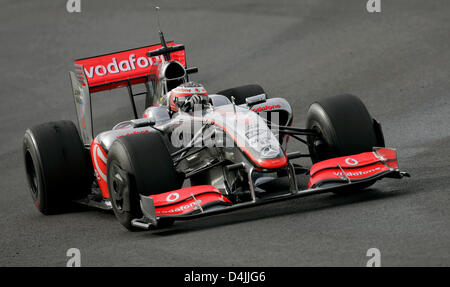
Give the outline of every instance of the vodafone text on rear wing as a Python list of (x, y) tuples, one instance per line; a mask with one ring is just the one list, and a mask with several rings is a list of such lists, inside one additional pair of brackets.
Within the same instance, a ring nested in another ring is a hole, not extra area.
[[(162, 55), (151, 57), (147, 56), (147, 53), (162, 48), (161, 44), (154, 45), (93, 57), (75, 60), (76, 71), (76, 75), (81, 82), (87, 84), (91, 93), (119, 87), (126, 86), (130, 80), (134, 83), (141, 83), (146, 81), (149, 76), (158, 76), (158, 64), (165, 60)], [(186, 66), (184, 46), (183, 50), (171, 53), (171, 59), (177, 61)], [(177, 45), (170, 41), (166, 46), (172, 47)]]
[[(187, 77), (187, 73), (196, 71), (196, 67), (186, 72), (186, 62), (184, 46), (176, 44), (172, 42), (167, 42), (166, 48), (161, 44), (152, 45), (98, 56), (75, 60), (75, 72), (69, 72), (70, 76), (80, 130), (81, 136), (85, 144), (90, 144), (94, 137), (92, 115), (91, 94), (102, 91), (123, 87), (127, 87), (135, 117), (138, 118), (134, 98), (136, 95), (146, 94), (146, 105), (150, 104), (156, 86), (160, 84), (161, 80), (165, 78), (165, 73), (169, 62), (176, 64), (182, 71), (182, 77)], [(146, 92), (133, 95), (132, 86), (137, 84), (145, 84), (146, 88)], [(167, 87), (159, 87), (160, 93), (167, 89)], [(154, 86), (150, 88), (149, 83)]]

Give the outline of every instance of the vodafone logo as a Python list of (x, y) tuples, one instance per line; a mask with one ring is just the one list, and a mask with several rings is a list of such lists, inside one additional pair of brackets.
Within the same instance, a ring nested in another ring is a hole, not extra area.
[(101, 64), (87, 68), (84, 69), (85, 73), (88, 78), (92, 78), (95, 76), (103, 77), (109, 74), (117, 74), (123, 72), (133, 71), (139, 68), (142, 69), (148, 68), (149, 66), (153, 65), (155, 61), (162, 61), (162, 56), (155, 57), (151, 58), (149, 57), (143, 56), (136, 58), (136, 54), (130, 54), (128, 59), (122, 60), (118, 62), (114, 56), (111, 60), (111, 62), (105, 64)]
[[(139, 48), (87, 58), (81, 59), (74, 61), (78, 76), (85, 76), (89, 87), (96, 87), (95, 91), (101, 91), (105, 89), (97, 86), (115, 82), (125, 81), (132, 78), (138, 78), (157, 73), (156, 67), (161, 63), (165, 62), (163, 55), (153, 57), (149, 57), (146, 53), (161, 48), (160, 44)], [(179, 62), (181, 65), (186, 66), (184, 50), (171, 53), (172, 59)], [(169, 41), (168, 46), (175, 46), (177, 45)]]
[(180, 196), (179, 193), (173, 192), (175, 193), (171, 193), (166, 197), (166, 201), (171, 202), (178, 200)]
[[(381, 171), (381, 168), (379, 167), (377, 167), (366, 171), (362, 171), (346, 172), (345, 175), (349, 177), (354, 177), (363, 176), (371, 174), (375, 172)], [(339, 177), (343, 176), (343, 173), (341, 172), (334, 172), (333, 174)]]
[(346, 164), (353, 166), (358, 164), (359, 162), (356, 160), (352, 158), (346, 158), (345, 161)]
[(268, 106), (260, 107), (252, 109), (252, 111), (256, 112), (260, 112), (270, 110), (276, 109), (282, 107), (278, 104), (276, 105)]

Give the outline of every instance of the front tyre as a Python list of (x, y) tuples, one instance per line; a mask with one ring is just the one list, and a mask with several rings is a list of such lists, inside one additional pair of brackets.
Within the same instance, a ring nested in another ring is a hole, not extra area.
[(323, 99), (312, 104), (309, 109), (307, 115), (307, 129), (312, 129), (319, 133), (320, 137), (308, 136), (308, 145), (313, 163), (331, 158), (355, 154), (372, 151), (374, 147), (384, 146), (384, 140), (381, 127), (371, 116), (362, 101), (356, 96), (346, 94), (331, 97)]
[[(307, 128), (317, 131), (320, 136), (318, 137), (308, 136), (308, 145), (313, 163), (331, 158), (373, 151), (373, 147), (384, 147), (384, 139), (381, 127), (377, 121), (372, 118), (362, 101), (356, 96), (346, 94), (323, 99), (311, 105), (307, 114)], [(356, 189), (344, 189), (334, 193), (343, 194), (368, 187), (375, 182), (370, 182), (366, 184), (361, 185)]]
[(232, 88), (225, 90), (223, 90), (216, 93), (225, 96), (231, 101), (231, 98), (234, 97), (236, 106), (237, 105), (246, 104), (246, 98), (262, 94), (266, 94), (263, 88), (259, 85), (255, 84), (249, 84), (251, 85), (246, 85)]
[[(109, 194), (114, 212), (119, 222), (130, 231), (139, 230), (131, 224), (132, 220), (143, 216), (140, 206), (140, 195), (146, 196), (165, 192), (181, 188), (183, 177), (176, 172), (171, 156), (163, 140), (159, 134), (155, 133), (149, 133), (145, 134), (131, 135), (119, 139), (114, 142), (111, 147), (108, 155), (107, 166), (107, 177)], [(168, 220), (166, 221), (161, 221), (161, 225), (165, 224), (170, 225), (173, 221)]]

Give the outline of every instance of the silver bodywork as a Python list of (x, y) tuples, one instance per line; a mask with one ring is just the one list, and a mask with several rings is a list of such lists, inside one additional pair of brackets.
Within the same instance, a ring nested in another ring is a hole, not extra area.
[[(158, 63), (157, 74), (151, 75), (145, 83), (146, 91), (146, 99), (145, 103), (148, 107), (142, 116), (137, 115), (131, 85), (127, 86), (135, 113), (135, 119), (116, 124), (111, 130), (94, 135), (90, 90), (86, 83), (86, 76), (82, 67), (77, 67), (77, 73), (70, 72), (71, 80), (81, 137), (86, 147), (97, 141), (107, 155), (110, 148), (115, 140), (128, 135), (142, 133), (160, 133), (170, 153), (174, 154), (179, 150), (191, 145), (196, 145), (195, 141), (175, 144), (173, 134), (181, 129), (190, 130), (192, 125), (195, 133), (203, 138), (205, 134), (224, 135), (226, 145), (222, 146), (216, 143), (207, 148), (194, 147), (193, 151), (199, 150), (190, 156), (187, 151), (173, 157), (177, 171), (184, 173), (193, 185), (204, 184), (213, 185), (226, 195), (232, 194), (234, 190), (243, 185), (245, 189), (250, 190), (254, 200), (255, 196), (255, 189), (253, 181), (260, 177), (255, 170), (259, 170), (257, 161), (272, 157), (284, 157), (287, 143), (287, 136), (279, 137), (277, 130), (269, 130), (265, 121), (268, 114), (283, 114), (284, 125), (290, 125), (293, 120), (292, 108), (288, 102), (281, 98), (266, 99), (265, 94), (258, 95), (258, 99), (265, 99), (252, 106), (245, 104), (236, 107), (227, 97), (217, 94), (209, 94), (211, 106), (200, 112), (200, 116), (194, 112), (193, 114), (180, 113), (172, 114), (168, 108), (168, 92), (171, 88), (189, 80), (186, 68), (176, 61), (162, 61)], [(246, 128), (250, 125), (234, 123), (245, 119), (255, 123), (252, 133), (257, 135), (265, 134), (269, 144), (267, 148), (272, 154), (261, 155), (262, 148), (254, 138), (246, 138)], [(242, 163), (243, 169), (230, 171), (226, 169), (225, 164)], [(106, 164), (106, 158), (96, 158), (102, 153), (94, 152), (92, 158), (94, 163), (102, 161)], [(95, 171), (99, 175), (98, 164), (94, 164)], [(203, 120), (198, 123), (198, 117)], [(261, 180), (256, 183), (266, 182)], [(207, 125), (208, 129), (203, 130)]]
[[(185, 174), (191, 181), (192, 185), (206, 184), (216, 186), (224, 195), (231, 195), (239, 182), (246, 182), (247, 178), (253, 182), (257, 178), (262, 176), (253, 172), (258, 164), (257, 160), (262, 160), (283, 157), (285, 152), (286, 138), (278, 139), (277, 129), (270, 130), (266, 124), (264, 112), (257, 113), (252, 110), (269, 106), (277, 106), (269, 112), (283, 111), (289, 115), (289, 121), (292, 121), (292, 111), (288, 102), (280, 98), (267, 99), (266, 102), (250, 107), (244, 104), (236, 107), (223, 95), (211, 95), (211, 106), (199, 112), (187, 113), (180, 112), (170, 116), (168, 109), (164, 106), (150, 107), (144, 112), (145, 118), (122, 122), (114, 126), (112, 130), (100, 133), (96, 138), (104, 150), (108, 151), (114, 141), (121, 137), (132, 134), (145, 132), (160, 133), (165, 141), (169, 151), (173, 153), (188, 146), (194, 146), (193, 150), (201, 150), (190, 156), (184, 157), (188, 152), (173, 157), (177, 170)], [(177, 131), (191, 131), (193, 126), (192, 141), (176, 141)], [(223, 164), (219, 163), (243, 163), (243, 171), (228, 171)], [(202, 148), (201, 139), (210, 139), (211, 134), (215, 135), (208, 148)], [(152, 126), (134, 127), (139, 121), (152, 123)], [(264, 147), (270, 151), (268, 155), (263, 155)], [(248, 156), (248, 150), (251, 150), (252, 160)], [(253, 138), (247, 137), (251, 130)], [(249, 128), (253, 122), (253, 131)], [(177, 158), (184, 158), (178, 162)], [(252, 189), (253, 185), (246, 187)]]

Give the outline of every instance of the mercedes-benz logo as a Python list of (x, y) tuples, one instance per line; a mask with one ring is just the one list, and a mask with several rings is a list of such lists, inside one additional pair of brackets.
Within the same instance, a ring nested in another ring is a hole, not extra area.
[(167, 201), (171, 202), (176, 201), (180, 197), (179, 193), (173, 192), (175, 193), (170, 193), (166, 198)]
[(346, 158), (345, 161), (346, 164), (351, 165), (353, 166), (358, 164), (359, 162), (356, 160), (352, 158)]

